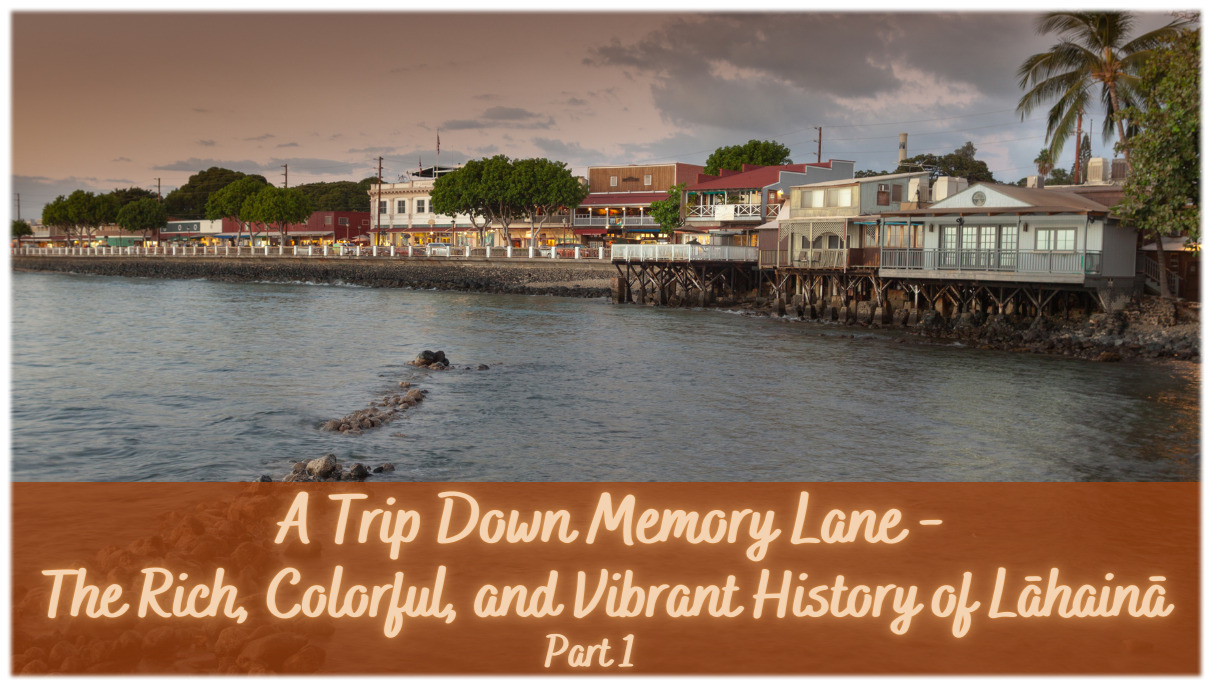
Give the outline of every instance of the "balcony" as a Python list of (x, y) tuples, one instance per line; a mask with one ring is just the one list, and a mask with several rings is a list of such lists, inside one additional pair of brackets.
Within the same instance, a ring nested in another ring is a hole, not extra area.
[(1095, 276), (1102, 274), (1102, 253), (1097, 251), (988, 250), (888, 249), (881, 249), (880, 263), (883, 271), (914, 272), (929, 271), (952, 272), (979, 272), (1010, 276), (1029, 275)]
[(687, 207), (687, 218), (691, 220), (703, 220), (708, 219), (718, 221), (747, 220), (762, 220), (762, 204), (719, 204), (717, 205), (696, 205)]
[(598, 217), (588, 216), (576, 216), (573, 220), (573, 227), (656, 227), (660, 224), (653, 218), (649, 216)]

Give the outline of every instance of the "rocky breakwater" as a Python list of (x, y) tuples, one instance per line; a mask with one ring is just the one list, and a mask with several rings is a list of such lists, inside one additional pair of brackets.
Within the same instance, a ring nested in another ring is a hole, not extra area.
[(1200, 361), (1201, 349), (1199, 305), (1151, 297), (1143, 297), (1129, 303), (1124, 309), (1109, 313), (1088, 314), (1080, 310), (1044, 316), (1007, 315), (976, 310), (958, 313), (949, 318), (937, 311), (900, 308), (886, 312), (870, 303), (807, 305), (795, 300), (788, 303), (757, 298), (745, 304), (747, 315), (784, 317), (809, 321), (824, 321), (857, 328), (903, 330), (906, 335), (961, 341), (979, 348), (1059, 355), (1105, 362), (1136, 358)]
[(160, 256), (13, 256), (11, 265), (18, 270), (67, 272), (115, 276), (180, 279), (204, 279), (233, 282), (295, 282), (356, 285), (385, 288), (402, 288), (577, 297), (605, 297), (610, 295), (610, 282), (615, 270), (609, 262), (584, 260), (473, 260), (409, 258), (182, 257)]
[[(401, 381), (397, 384), (405, 392), (385, 395), (363, 408), (341, 417), (329, 420), (320, 425), (319, 430), (357, 436), (388, 424), (424, 401), (429, 391), (413, 388), (410, 381)], [(368, 479), (371, 475), (395, 471), (394, 463), (384, 463), (371, 467), (359, 462), (345, 467), (332, 453), (311, 460), (295, 462), (290, 471), (281, 481), (289, 482), (344, 481), (359, 481)], [(412, 366), (437, 371), (454, 369), (444, 352), (425, 350), (407, 363)], [(270, 475), (261, 475), (258, 481), (267, 482), (274, 481)], [(488, 365), (480, 364), (474, 368), (480, 370), (488, 370)], [(464, 366), (464, 370), (472, 370), (472, 366)]]

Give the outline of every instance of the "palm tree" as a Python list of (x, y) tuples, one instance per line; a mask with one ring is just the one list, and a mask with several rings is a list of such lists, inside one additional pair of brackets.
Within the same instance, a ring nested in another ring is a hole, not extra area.
[(1045, 178), (1051, 172), (1054, 167), (1054, 161), (1050, 149), (1044, 148), (1033, 162), (1037, 165), (1037, 170), (1041, 178)]
[(1057, 33), (1061, 40), (1048, 51), (1031, 56), (1018, 68), (1019, 88), (1031, 87), (1018, 103), (1018, 111), (1024, 119), (1038, 106), (1055, 100), (1048, 114), (1046, 135), (1052, 159), (1057, 159), (1082, 112), (1092, 110), (1091, 87), (1097, 84), (1101, 87), (1100, 99), (1106, 114), (1103, 129), (1104, 140), (1109, 140), (1117, 132), (1120, 145), (1124, 144), (1132, 132), (1125, 130), (1120, 111), (1138, 102), (1138, 71), (1156, 47), (1176, 35), (1190, 22), (1180, 19), (1135, 38), (1129, 38), (1136, 21), (1128, 12), (1052, 12), (1037, 20), (1036, 30), (1040, 35)]

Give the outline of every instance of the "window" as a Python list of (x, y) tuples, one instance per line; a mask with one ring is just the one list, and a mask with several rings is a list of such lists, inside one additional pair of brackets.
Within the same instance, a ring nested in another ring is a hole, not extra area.
[(379, 201), (378, 206), (378, 214), (387, 214), (387, 205), (388, 201)]
[(903, 200), (904, 188), (902, 185), (893, 185), (891, 188), (891, 198), (893, 202), (899, 203)]
[(348, 226), (349, 222), (349, 218), (347, 217), (342, 217), (338, 218), (338, 224), (342, 226)]
[(331, 215), (326, 215), (324, 219), (324, 224), (327, 226), (331, 226), (333, 222), (332, 223), (333, 216)]
[(613, 187), (617, 187), (618, 185), (618, 177), (616, 176), (610, 176), (610, 186)]
[(888, 184), (878, 184), (876, 196), (876, 205), (885, 206), (890, 204), (891, 198), (890, 188)]
[(415, 212), (418, 214), (423, 214), (427, 212), (427, 203), (428, 199), (424, 198), (418, 198), (415, 202)]
[(648, 174), (644, 176), (644, 185), (647, 186), (651, 186), (652, 184), (652, 175)]
[(998, 227), (994, 226), (982, 226), (980, 229), (979, 249), (985, 251), (992, 251), (997, 249)]
[(1018, 229), (1016, 226), (1003, 226), (1001, 229), (1001, 240), (1000, 247), (1002, 251), (1017, 251)]
[(1049, 228), (1047, 229), (1038, 229), (1036, 233), (1036, 250), (1071, 251), (1075, 250), (1076, 228), (1061, 228), (1055, 229)]
[(397, 199), (397, 214), (406, 214), (408, 210), (408, 199)]

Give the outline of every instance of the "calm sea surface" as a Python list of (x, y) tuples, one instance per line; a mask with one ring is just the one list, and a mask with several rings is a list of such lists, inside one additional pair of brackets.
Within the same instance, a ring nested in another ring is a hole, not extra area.
[[(280, 479), (295, 461), (334, 452), (342, 461), (393, 462), (397, 471), (375, 479), (437, 481), (1156, 481), (1199, 479), (1199, 365), (1091, 362), (977, 350), (945, 343), (893, 342), (898, 334), (701, 311), (621, 306), (590, 300), (290, 284), (237, 284), (30, 273), (12, 274), (12, 479), (20, 481), (249, 480), (266, 473)], [(430, 391), (428, 400), (385, 427), (349, 437), (320, 431), (320, 423), (365, 407), (406, 380)], [(404, 364), (423, 349), (442, 349), (459, 370), (432, 372)]]

